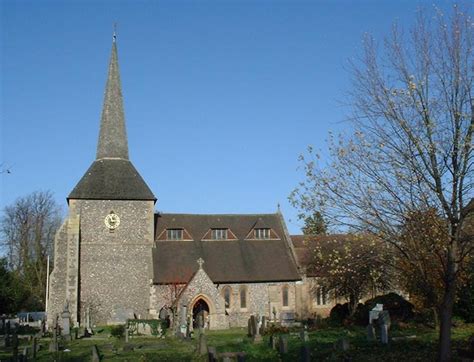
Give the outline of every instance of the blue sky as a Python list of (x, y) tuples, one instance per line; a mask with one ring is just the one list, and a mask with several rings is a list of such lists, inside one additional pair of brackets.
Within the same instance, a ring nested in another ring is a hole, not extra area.
[(1, 175), (0, 209), (34, 190), (51, 190), (60, 204), (66, 209), (66, 197), (95, 158), (104, 87), (111, 46), (113, 23), (118, 22), (118, 47), (131, 159), (158, 199), (156, 209), (163, 212), (208, 213), (274, 213), (279, 202), (291, 233), (299, 233), (301, 225), (286, 197), (303, 177), (297, 159), (308, 145), (323, 149), (329, 131), (344, 131), (348, 126), (344, 121), (351, 110), (343, 106), (350, 85), (347, 60), (358, 55), (364, 33), (372, 33), (380, 41), (395, 20), (405, 27), (413, 23), (418, 7), (450, 9), (452, 2), (396, 1), (127, 1), (16, 1), (2, 0), (1, 5), (1, 94), (0, 161), (12, 171)]

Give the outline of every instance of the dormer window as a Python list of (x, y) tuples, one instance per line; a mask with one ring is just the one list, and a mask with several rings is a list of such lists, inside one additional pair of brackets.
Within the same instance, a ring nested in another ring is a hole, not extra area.
[(215, 240), (226, 240), (228, 237), (227, 229), (212, 229), (211, 236), (212, 239)]
[(255, 230), (254, 228), (255, 235), (255, 239), (270, 239), (270, 229), (268, 228), (256, 228)]
[(183, 229), (167, 229), (167, 240), (183, 240)]

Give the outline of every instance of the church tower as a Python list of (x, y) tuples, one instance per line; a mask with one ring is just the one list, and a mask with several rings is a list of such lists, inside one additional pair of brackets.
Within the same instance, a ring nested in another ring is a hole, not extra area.
[(68, 197), (69, 214), (57, 234), (55, 242), (54, 268), (50, 280), (50, 293), (48, 311), (48, 323), (51, 324), (53, 320), (68, 304), (73, 324), (84, 322), (87, 314), (93, 324), (121, 323), (135, 315), (144, 318), (148, 316), (150, 284), (152, 277), (152, 250), (154, 238), (154, 211), (155, 197), (129, 159), (128, 147), (119, 70), (116, 39), (114, 35), (106, 85), (100, 128), (96, 159), (83, 176)]

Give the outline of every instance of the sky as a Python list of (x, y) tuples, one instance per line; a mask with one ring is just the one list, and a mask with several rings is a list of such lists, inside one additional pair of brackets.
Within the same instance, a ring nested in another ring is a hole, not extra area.
[(3, 171), (0, 175), (0, 209), (35, 190), (50, 190), (59, 204), (67, 210), (66, 198), (95, 158), (103, 96), (112, 41), (113, 24), (117, 22), (117, 40), (130, 158), (157, 198), (156, 210), (162, 212), (195, 213), (274, 213), (279, 203), (290, 233), (299, 234), (302, 223), (288, 200), (288, 195), (304, 177), (297, 158), (309, 145), (324, 151), (328, 132), (347, 132), (350, 109), (347, 105), (347, 94), (350, 90), (349, 60), (359, 55), (364, 34), (371, 33), (381, 42), (395, 21), (405, 28), (412, 24), (418, 8), (449, 10), (453, 2), (376, 0), (276, 1), (147, 1), (143, 0), (61, 1), (21, 1), (1, 0), (0, 5), (1, 16), (0, 131), (0, 163)]

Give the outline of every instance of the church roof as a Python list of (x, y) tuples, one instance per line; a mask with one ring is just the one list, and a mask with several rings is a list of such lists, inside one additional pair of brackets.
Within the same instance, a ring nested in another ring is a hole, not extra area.
[[(300, 279), (295, 261), (281, 219), (281, 214), (235, 215), (162, 214), (155, 214), (155, 242), (156, 246), (153, 251), (154, 283), (158, 284), (177, 283), (187, 283), (198, 267), (196, 262), (200, 257), (205, 261), (204, 267), (207, 273), (214, 283), (251, 282), (292, 281)], [(246, 238), (251, 231), (260, 221), (267, 227), (272, 229), (279, 237), (274, 239), (253, 240)], [(184, 228), (193, 240), (178, 240), (168, 241), (158, 240), (158, 236), (162, 234), (166, 229)], [(237, 237), (233, 240), (202, 240), (206, 233), (212, 228), (228, 228)]]
[(118, 62), (117, 47), (114, 33), (114, 39), (110, 59), (102, 112), (96, 160), (92, 164), (68, 197), (68, 199), (101, 199), (124, 200), (157, 200), (141, 176), (129, 160), (128, 147), (123, 106), (119, 67)]
[(122, 159), (98, 159), (89, 168), (68, 197), (68, 199), (92, 199), (115, 200), (156, 200), (153, 194), (143, 179), (130, 161)]

